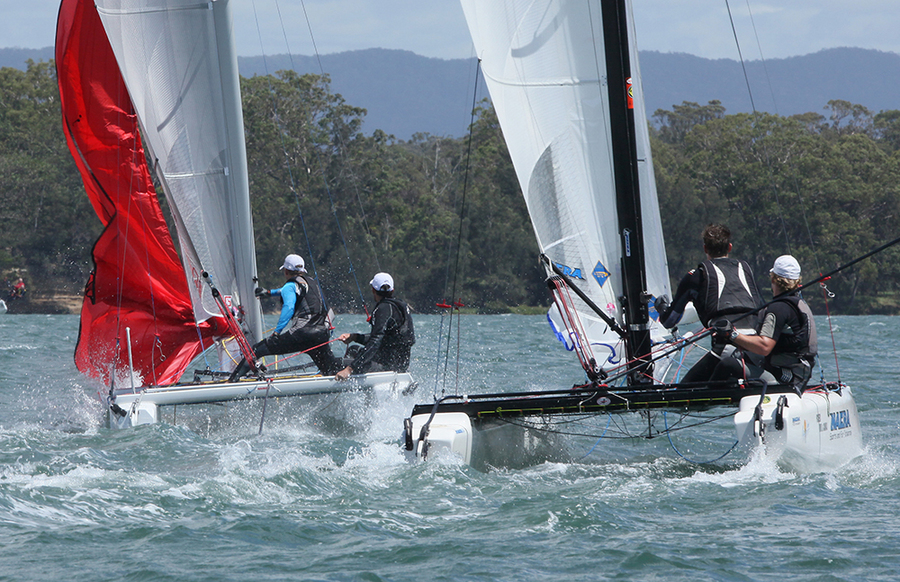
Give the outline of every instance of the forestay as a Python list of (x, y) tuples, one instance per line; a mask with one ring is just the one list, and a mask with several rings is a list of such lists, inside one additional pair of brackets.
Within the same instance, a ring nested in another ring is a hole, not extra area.
[[(462, 5), (497, 115), (528, 207), (540, 250), (590, 296), (593, 302), (621, 323), (623, 286), (620, 258), (623, 252), (618, 229), (603, 36), (599, 2), (550, 0), (462, 0)], [(669, 293), (669, 282), (633, 28), (629, 30), (634, 105), (648, 291), (655, 296)], [(579, 315), (601, 364), (608, 358), (616, 360), (623, 354), (618, 336), (578, 299)], [(662, 327), (653, 320), (651, 330), (655, 336), (661, 335)], [(607, 345), (608, 352), (596, 348)]]

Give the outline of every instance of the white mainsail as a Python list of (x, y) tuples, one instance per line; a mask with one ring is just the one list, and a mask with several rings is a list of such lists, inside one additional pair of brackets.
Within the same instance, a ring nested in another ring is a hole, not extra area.
[(245, 328), (252, 343), (262, 338), (261, 312), (253, 294), (256, 265), (238, 71), (229, 0), (96, 0), (96, 5), (139, 119), (145, 146), (151, 152), (153, 168), (161, 181), (177, 227), (180, 248), (197, 322), (221, 314), (200, 274), (208, 271), (217, 287), (235, 309), (245, 311)]
[[(462, 0), (462, 5), (489, 90), (526, 201), (541, 252), (561, 268), (601, 308), (621, 322), (623, 286), (620, 257), (623, 253), (618, 228), (604, 43), (599, 0)], [(666, 260), (633, 25), (629, 25), (630, 50), (648, 292), (655, 296), (670, 294)], [(591, 343), (607, 346), (618, 356), (622, 355), (617, 335), (580, 300), (575, 302)], [(662, 328), (654, 320), (650, 331), (660, 336)]]

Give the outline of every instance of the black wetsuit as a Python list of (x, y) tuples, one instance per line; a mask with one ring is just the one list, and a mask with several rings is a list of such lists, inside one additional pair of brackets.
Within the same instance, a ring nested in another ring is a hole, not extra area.
[[(667, 328), (674, 327), (680, 321), (688, 301), (693, 302), (701, 322), (706, 328), (713, 322), (723, 317), (734, 323), (736, 328), (756, 331), (759, 318), (755, 315), (747, 315), (762, 305), (761, 294), (748, 264), (744, 261), (727, 257), (719, 257), (706, 260), (684, 276), (678, 286), (671, 306), (660, 315), (660, 322)], [(713, 353), (707, 354), (691, 368), (683, 378), (683, 382), (699, 382), (724, 379), (742, 373), (743, 368), (739, 353), (730, 346), (713, 344)]]
[(401, 372), (407, 372), (410, 361), (411, 348), (415, 341), (414, 328), (409, 308), (405, 302), (394, 298), (382, 298), (374, 308), (370, 321), (372, 328), (369, 334), (350, 334), (350, 341), (365, 345), (350, 365), (353, 375), (386, 370)]

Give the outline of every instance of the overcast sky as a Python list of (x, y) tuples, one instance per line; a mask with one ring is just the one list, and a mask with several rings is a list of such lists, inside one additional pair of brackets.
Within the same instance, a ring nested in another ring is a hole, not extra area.
[[(377, 47), (409, 50), (424, 56), (443, 58), (466, 58), (474, 55), (460, 6), (456, 0), (304, 0), (233, 0), (238, 51), (241, 56), (283, 53), (315, 55), (310, 28), (319, 54)], [(763, 58), (769, 59), (807, 54), (826, 48), (850, 46), (900, 53), (900, 0), (729, 0), (745, 59)], [(725, 0), (633, 0), (640, 49), (688, 53), (708, 58), (738, 58)], [(0, 0), (0, 47), (40, 48), (53, 45), (58, 0)], [(310, 23), (304, 17), (304, 4)], [(751, 26), (750, 11), (756, 30)]]

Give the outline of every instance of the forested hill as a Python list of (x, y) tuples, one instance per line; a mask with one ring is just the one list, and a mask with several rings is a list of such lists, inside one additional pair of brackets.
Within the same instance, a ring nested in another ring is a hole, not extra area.
[[(301, 74), (326, 72), (331, 78), (331, 90), (342, 95), (347, 102), (368, 110), (363, 130), (369, 136), (376, 128), (405, 140), (416, 133), (460, 137), (465, 134), (470, 118), (475, 70), (475, 60), (426, 58), (407, 51), (379, 49), (369, 49), (312, 57), (286, 54), (239, 58), (240, 73), (246, 77), (293, 69)], [(811, 111), (822, 112), (825, 103), (834, 98), (860, 104), (875, 112), (899, 108), (900, 55), (867, 49), (837, 48), (803, 56), (746, 62), (756, 110), (783, 115), (792, 115)], [(641, 62), (648, 110), (668, 109), (685, 101), (700, 103), (718, 99), (729, 113), (748, 112), (752, 110), (742, 67), (738, 61), (729, 59), (710, 60), (686, 54), (642, 51)], [(0, 49), (0, 65), (24, 69), (26, 59), (49, 60), (54, 55), (50, 47), (38, 50)]]
[[(400, 294), (419, 312), (434, 311), (436, 303), (455, 299), (478, 311), (495, 312), (548, 303), (531, 226), (495, 115), (487, 102), (478, 107), (470, 139), (419, 135), (409, 140), (394, 139), (381, 131), (362, 132), (366, 112), (333, 92), (325, 77), (288, 72), (275, 76), (252, 76), (241, 81), (260, 284), (269, 288), (279, 283), (278, 267), (286, 253), (302, 253), (320, 280), (327, 300), (339, 311), (361, 310), (366, 283), (377, 270), (390, 271)], [(675, 280), (703, 258), (698, 233), (710, 222), (726, 222), (734, 232), (735, 254), (750, 262), (763, 290), (773, 258), (790, 251), (799, 258), (807, 281), (900, 235), (900, 109), (874, 111), (845, 100), (829, 100), (800, 115), (730, 113), (719, 103), (685, 103), (655, 111), (651, 141), (670, 271)], [(26, 69), (0, 68), (0, 275), (0, 281), (25, 277), (31, 298), (61, 292), (78, 293), (92, 269), (91, 248), (101, 230), (63, 138), (54, 69), (44, 61)], [(832, 313), (900, 313), (900, 248), (892, 248), (828, 281)], [(822, 301), (815, 292), (808, 299)]]

